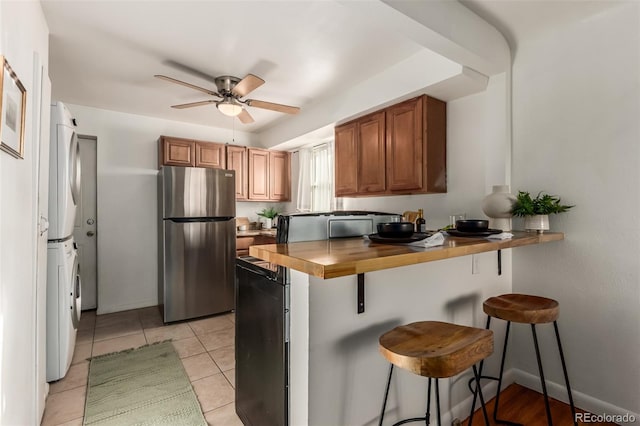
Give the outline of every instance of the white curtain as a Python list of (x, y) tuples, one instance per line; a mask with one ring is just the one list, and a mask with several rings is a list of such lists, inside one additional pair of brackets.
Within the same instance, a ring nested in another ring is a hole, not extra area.
[(299, 170), (298, 188), (296, 209), (300, 212), (310, 212), (312, 207), (312, 200), (311, 202), (312, 192), (311, 183), (312, 179), (311, 170), (312, 152), (312, 148), (302, 148), (298, 150)]
[(332, 141), (312, 148), (304, 148), (299, 151), (299, 166), (300, 172), (299, 179), (297, 207), (298, 211), (308, 212), (311, 211), (315, 212), (336, 210), (341, 208), (340, 200), (334, 197), (335, 192), (334, 173), (334, 145)]

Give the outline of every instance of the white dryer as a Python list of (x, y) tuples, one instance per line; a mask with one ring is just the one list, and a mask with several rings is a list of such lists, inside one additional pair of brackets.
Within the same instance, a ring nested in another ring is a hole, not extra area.
[(50, 186), (49, 197), (49, 240), (59, 241), (71, 236), (73, 233), (76, 208), (80, 187), (80, 166), (79, 147), (77, 139), (75, 121), (67, 107), (61, 102), (57, 102), (51, 105), (50, 163), (49, 182)]
[(47, 283), (47, 381), (55, 381), (64, 377), (70, 366), (72, 360), (81, 310), (81, 292), (80, 271), (77, 253), (72, 239), (57, 243), (49, 243), (48, 248)]

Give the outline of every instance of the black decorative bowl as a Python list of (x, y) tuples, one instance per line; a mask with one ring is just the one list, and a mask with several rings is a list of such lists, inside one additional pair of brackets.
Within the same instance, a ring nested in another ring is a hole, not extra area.
[(382, 237), (393, 238), (402, 238), (409, 237), (413, 234), (415, 230), (415, 226), (413, 222), (393, 222), (389, 223), (381, 223), (377, 225), (378, 234)]
[(456, 221), (456, 230), (462, 232), (478, 232), (487, 231), (489, 226), (489, 220), (483, 220), (469, 219), (467, 220), (460, 220)]

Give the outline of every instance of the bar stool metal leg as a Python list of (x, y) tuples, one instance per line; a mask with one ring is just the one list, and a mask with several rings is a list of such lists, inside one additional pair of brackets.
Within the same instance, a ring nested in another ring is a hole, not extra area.
[(431, 395), (432, 379), (428, 377), (428, 382), (427, 403), (427, 409), (425, 419), (426, 425), (429, 426), (430, 422), (430, 409)]
[(437, 416), (437, 420), (438, 426), (441, 426), (441, 415), (440, 408), (439, 387), (439, 381), (436, 377), (435, 382), (435, 388), (436, 402)]
[(568, 396), (570, 404), (574, 426), (578, 426), (576, 418), (576, 411), (573, 399), (567, 370), (564, 356), (561, 342), (558, 328), (557, 321), (554, 321), (554, 327), (558, 348), (562, 364), (565, 382), (567, 388)]
[(384, 398), (383, 400), (383, 404), (380, 416), (379, 425), (380, 426), (382, 426), (386, 407), (389, 390), (392, 377), (393, 369), (394, 365), (390, 363), (390, 366), (387, 383), (386, 385)]
[(532, 333), (535, 347), (536, 355), (541, 382), (543, 392), (545, 401), (545, 406), (548, 426), (552, 426), (553, 424), (552, 419), (546, 386), (541, 359), (537, 337), (535, 326), (535, 324), (531, 324)]

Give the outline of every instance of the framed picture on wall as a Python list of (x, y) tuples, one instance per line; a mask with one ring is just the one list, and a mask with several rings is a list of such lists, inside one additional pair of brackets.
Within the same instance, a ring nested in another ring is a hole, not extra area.
[(0, 103), (0, 116), (1, 120), (0, 137), (0, 149), (17, 158), (22, 159), (24, 154), (24, 138), (26, 103), (26, 90), (15, 73), (9, 65), (4, 56), (0, 55), (0, 92), (1, 96)]

